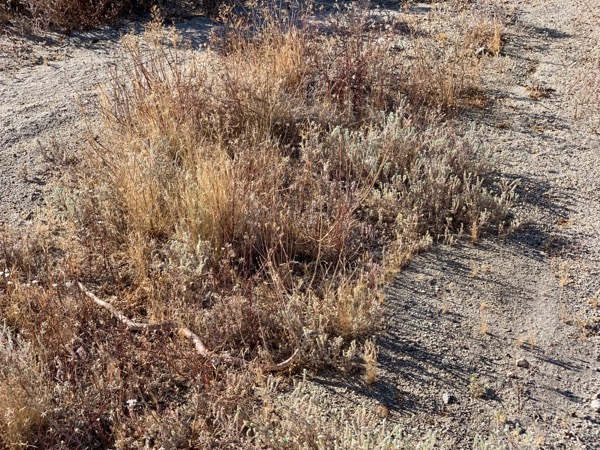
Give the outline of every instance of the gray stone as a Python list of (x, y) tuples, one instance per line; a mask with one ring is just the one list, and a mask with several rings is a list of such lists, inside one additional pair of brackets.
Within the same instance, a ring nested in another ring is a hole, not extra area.
[(522, 368), (529, 368), (530, 366), (530, 364), (528, 360), (524, 358), (520, 358), (516, 360), (516, 366)]

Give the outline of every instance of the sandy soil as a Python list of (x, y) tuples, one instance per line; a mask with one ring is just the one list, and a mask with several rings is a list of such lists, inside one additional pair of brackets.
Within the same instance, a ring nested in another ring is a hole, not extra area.
[[(591, 449), (600, 447), (600, 411), (593, 411), (590, 402), (600, 394), (600, 165), (600, 137), (586, 118), (577, 118), (581, 74), (600, 60), (600, 0), (505, 0), (517, 9), (512, 23), (507, 28), (503, 56), (509, 63), (493, 107), (464, 119), (477, 125), (480, 139), (495, 148), (494, 157), (503, 176), (520, 179), (520, 213), (529, 220), (509, 238), (441, 247), (417, 257), (389, 289), (384, 329), (378, 338), (380, 368), (377, 381), (369, 387), (360, 380), (322, 376), (313, 381), (311, 387), (324, 408), (364, 404), (381, 412), (388, 422), (402, 425), (413, 435), (436, 430), (438, 446), (449, 449), (472, 448), (476, 436), (513, 434), (522, 446), (527, 440), (542, 448)], [(35, 41), (1, 39), (0, 51), (0, 222), (24, 223), (48, 193), (54, 165), (76, 144), (86, 126), (80, 111), (93, 103), (118, 43), (119, 31), (108, 30)], [(201, 18), (179, 25), (183, 33), (201, 43), (210, 24)], [(531, 98), (531, 86), (543, 94), (539, 99)]]

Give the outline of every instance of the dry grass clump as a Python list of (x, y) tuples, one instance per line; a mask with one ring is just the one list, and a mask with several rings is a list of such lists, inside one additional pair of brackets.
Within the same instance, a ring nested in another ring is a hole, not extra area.
[(35, 351), (30, 344), (13, 335), (12, 331), (4, 324), (0, 332), (0, 434), (4, 443), (35, 442), (49, 425), (45, 415), (51, 398), (47, 383), (44, 379), (45, 371), (44, 362), (37, 359)]
[(129, 12), (136, 12), (149, 11), (151, 7), (158, 7), (171, 13), (187, 11), (194, 7), (194, 2), (183, 0), (159, 0), (155, 1), (143, 0), (9, 0), (0, 4), (0, 25), (11, 24), (29, 29), (34, 28), (58, 28), (66, 31), (96, 27), (112, 21), (119, 16)]
[[(320, 36), (279, 16), (266, 15), (260, 23), (226, 34), (214, 49), (199, 55), (181, 43), (181, 38), (155, 23), (142, 35), (124, 38), (124, 51), (101, 106), (105, 123), (99, 140), (90, 143), (87, 156), (70, 175), (71, 189), (56, 190), (53, 216), (43, 219), (35, 233), (5, 235), (0, 256), (0, 313), (6, 322), (3, 340), (14, 339), (1, 356), (7, 361), (2, 376), (18, 380), (17, 395), (7, 398), (16, 381), (0, 389), (0, 443), (13, 449), (25, 443), (43, 448), (266, 448), (405, 448), (400, 432), (391, 434), (371, 416), (362, 415), (346, 426), (344, 413), (330, 421), (313, 416), (310, 401), (297, 394), (291, 403), (273, 403), (269, 372), (295, 372), (302, 368), (352, 371), (369, 364), (368, 380), (375, 381), (376, 351), (370, 338), (376, 328), (385, 275), (425, 243), (459, 234), (504, 226), (514, 190), (509, 184), (495, 186), (488, 167), (479, 162), (480, 150), (466, 133), (461, 134), (396, 87), (402, 80), (402, 58), (356, 26), (349, 37)], [(173, 327), (128, 327), (126, 319), (97, 305), (76, 287), (81, 282), (132, 321), (154, 324), (181, 323), (199, 337), (209, 351), (200, 353)]]
[(440, 109), (446, 114), (470, 108), (480, 108), (485, 106), (488, 102), (483, 85), (483, 80), (488, 69), (490, 60), (500, 55), (503, 46), (504, 32), (502, 19), (504, 12), (486, 2), (472, 2), (450, 1), (437, 4), (433, 6), (426, 19), (422, 17), (413, 19), (411, 39), (403, 46), (401, 54), (403, 60), (400, 64), (403, 74), (399, 87), (410, 100), (413, 107), (423, 105), (430, 109)]

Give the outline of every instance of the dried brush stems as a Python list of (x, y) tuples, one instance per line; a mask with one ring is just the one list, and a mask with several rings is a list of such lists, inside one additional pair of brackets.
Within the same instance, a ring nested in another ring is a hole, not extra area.
[(202, 356), (210, 358), (211, 354), (198, 336), (186, 327), (181, 326), (174, 322), (165, 322), (153, 324), (137, 322), (132, 320), (109, 303), (102, 300), (89, 290), (79, 281), (78, 286), (81, 291), (96, 304), (110, 312), (116, 318), (120, 321), (131, 331), (152, 331), (175, 330), (179, 331), (179, 333), (193, 342), (196, 350)]
[[(208, 350), (200, 338), (187, 327), (181, 325), (174, 322), (163, 322), (155, 324), (137, 322), (130, 319), (124, 314), (109, 303), (101, 299), (91, 292), (80, 282), (76, 283), (82, 292), (97, 305), (108, 311), (131, 331), (162, 331), (175, 330), (182, 336), (193, 342), (195, 350), (198, 354), (209, 359), (215, 363), (219, 362), (242, 366), (246, 362), (240, 358), (235, 358), (228, 355), (218, 355)], [(285, 370), (291, 366), (299, 353), (299, 349), (296, 349), (290, 357), (281, 363), (271, 364), (262, 369), (269, 372)]]
[(131, 13), (144, 13), (151, 11), (155, 14), (159, 13), (171, 16), (185, 15), (197, 9), (202, 9), (208, 12), (216, 10), (223, 0), (212, 0), (201, 7), (184, 0), (151, 0), (11, 0), (0, 2), (0, 25), (10, 24), (18, 28), (26, 29), (56, 29), (66, 31), (81, 30), (115, 22), (121, 17), (126, 16)]
[[(195, 53), (174, 31), (163, 28), (157, 18), (142, 35), (125, 37), (101, 109), (104, 121), (80, 162), (69, 172), (51, 221), (7, 248), (0, 238), (0, 257), (11, 270), (10, 279), (41, 280), (26, 289), (11, 288), (0, 299), (0, 312), (24, 342), (7, 354), (0, 335), (0, 417), (0, 448), (137, 448), (142, 441), (169, 448), (389, 448), (393, 440), (383, 428), (375, 439), (375, 424), (359, 412), (356, 422), (344, 415), (322, 422), (311, 398), (303, 394), (279, 396), (280, 390), (265, 393), (265, 372), (322, 368), (355, 369), (362, 355), (368, 384), (377, 381), (377, 351), (371, 339), (380, 321), (386, 281), (418, 250), (466, 231), (475, 239), (486, 230), (507, 227), (515, 187), (507, 181), (499, 184), (485, 162), (487, 152), (469, 132), (455, 128), (437, 112), (464, 103), (462, 86), (478, 85), (475, 70), (456, 80), (461, 65), (444, 64), (446, 40), (439, 40), (440, 53), (422, 51), (419, 61), (393, 49), (387, 36), (364, 34), (367, 11), (361, 12), (340, 36), (314, 32), (308, 27), (285, 28), (277, 18), (246, 29), (258, 31), (250, 40), (245, 33), (234, 34), (226, 44)], [(52, 288), (56, 267), (62, 267), (61, 280), (102, 280), (116, 287), (160, 317), (165, 310), (176, 320), (155, 324), (134, 320), (78, 283), (84, 303), (59, 301), (63, 290)], [(113, 316), (107, 321), (89, 321), (89, 306), (102, 308)], [(4, 429), (3, 417), (11, 417), (13, 430)], [(170, 338), (176, 333), (188, 340), (184, 344)], [(471, 52), (467, 61), (481, 61)]]

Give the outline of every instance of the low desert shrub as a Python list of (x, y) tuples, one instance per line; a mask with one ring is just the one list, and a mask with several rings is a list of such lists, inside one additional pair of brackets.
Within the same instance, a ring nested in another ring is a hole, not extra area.
[(153, 7), (161, 8), (165, 12), (175, 14), (190, 11), (195, 8), (195, 2), (183, 0), (158, 0), (154, 1), (148, 0), (9, 0), (0, 5), (0, 24), (11, 24), (25, 28), (39, 28), (43, 29), (56, 28), (68, 31), (96, 27), (112, 21), (123, 14), (134, 12), (148, 12)]
[(113, 19), (127, 10), (131, 7), (131, 3), (127, 0), (76, 1), (72, 0), (15, 0), (2, 7), (4, 22), (27, 27), (44, 28), (56, 27), (67, 30), (87, 28), (98, 25)]
[(341, 408), (330, 408), (326, 418), (320, 412), (324, 406), (319, 404), (318, 394), (312, 392), (305, 382), (298, 382), (292, 391), (282, 396), (275, 380), (269, 379), (265, 386), (259, 390), (259, 397), (263, 406), (260, 423), (248, 423), (258, 445), (265, 448), (290, 449), (307, 448), (324, 449), (328, 448), (353, 449), (371, 449), (384, 450), (415, 449), (424, 450), (435, 448), (435, 435), (413, 437), (400, 427), (388, 428), (383, 420), (362, 404), (351, 412)]

